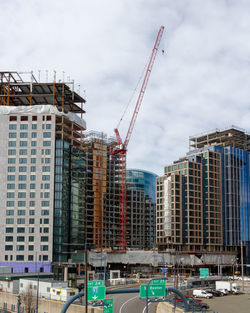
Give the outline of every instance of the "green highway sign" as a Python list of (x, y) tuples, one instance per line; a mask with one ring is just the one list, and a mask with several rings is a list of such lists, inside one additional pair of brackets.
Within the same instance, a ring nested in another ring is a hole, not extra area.
[(164, 279), (152, 279), (152, 284), (155, 285), (164, 285), (165, 287), (166, 283), (166, 280)]
[(145, 298), (146, 297), (147, 289), (148, 287), (148, 297), (164, 297), (165, 295), (165, 285), (150, 285), (144, 284), (140, 286), (140, 296), (141, 298)]
[(103, 306), (103, 313), (113, 313), (113, 299), (104, 299), (104, 302), (108, 304), (108, 306)]
[(209, 277), (209, 269), (207, 268), (200, 268), (200, 277)]
[(88, 301), (104, 300), (105, 298), (106, 287), (104, 286), (94, 286), (92, 287), (88, 286), (87, 294), (88, 296)]
[(88, 287), (101, 286), (103, 286), (103, 281), (99, 280), (97, 281), (88, 281)]

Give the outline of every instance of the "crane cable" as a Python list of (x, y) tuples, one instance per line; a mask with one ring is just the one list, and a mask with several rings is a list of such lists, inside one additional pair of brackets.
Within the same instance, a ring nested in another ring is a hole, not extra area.
[(144, 73), (147, 67), (150, 60), (150, 56), (146, 64), (145, 65), (140, 77), (139, 78), (139, 79), (135, 88), (133, 91), (133, 92), (123, 113), (121, 118), (118, 123), (116, 129), (118, 129), (127, 111), (130, 104), (131, 104), (132, 100), (133, 99), (139, 84), (141, 81), (144, 75)]

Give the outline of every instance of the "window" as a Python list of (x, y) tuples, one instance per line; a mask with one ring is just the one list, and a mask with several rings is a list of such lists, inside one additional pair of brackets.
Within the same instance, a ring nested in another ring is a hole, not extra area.
[(45, 158), (45, 162), (46, 164), (50, 164), (51, 159), (49, 158)]
[(42, 175), (42, 180), (45, 181), (49, 181), (50, 179), (50, 175)]
[(8, 158), (8, 164), (15, 164), (16, 163), (16, 159), (14, 158)]
[(26, 198), (26, 192), (18, 192), (18, 198)]
[(49, 224), (49, 219), (48, 218), (44, 218), (44, 224)]
[(42, 166), (42, 171), (45, 172), (50, 172), (50, 166)]
[(48, 245), (41, 245), (40, 247), (40, 251), (48, 251)]
[(17, 125), (15, 124), (9, 124), (9, 130), (16, 130), (17, 129)]
[(24, 245), (17, 245), (16, 248), (17, 251), (24, 251)]
[(11, 227), (7, 227), (5, 230), (6, 233), (13, 233), (14, 231), (15, 230)]
[(25, 241), (25, 237), (23, 236), (17, 236), (17, 242), (24, 242)]
[(31, 162), (32, 164), (36, 164), (36, 158), (31, 158)]
[(9, 149), (8, 151), (8, 155), (16, 155), (16, 150), (14, 149)]
[(32, 116), (32, 121), (37, 121), (37, 116)]
[(18, 218), (17, 220), (17, 224), (25, 224), (25, 218)]
[(50, 198), (50, 192), (44, 192), (44, 198)]
[(36, 149), (31, 149), (31, 155), (36, 155)]
[(29, 224), (35, 224), (35, 219), (34, 218), (30, 218), (29, 220)]
[(28, 261), (33, 261), (33, 255), (28, 255)]
[(27, 172), (27, 167), (25, 166), (20, 166), (19, 168), (19, 172)]
[(30, 192), (30, 198), (35, 198), (35, 192)]
[(31, 166), (30, 169), (31, 172), (36, 172), (36, 166)]
[(51, 150), (49, 149), (45, 149), (45, 153), (46, 155), (50, 155), (51, 154)]
[(17, 133), (15, 132), (10, 132), (9, 134), (9, 138), (16, 138), (17, 137)]
[(11, 183), (12, 184), (7, 184), (7, 189), (15, 189), (15, 184)]
[[(17, 255), (16, 257), (16, 261), (24, 261), (24, 255)], [(21, 251), (21, 250), (20, 249), (20, 251)]]
[(42, 201), (41, 203), (42, 207), (45, 207), (50, 206), (50, 202), (48, 201)]
[(6, 242), (13, 242), (13, 236), (6, 236), (5, 239)]
[(51, 116), (49, 115), (50, 116), (46, 116), (46, 120), (49, 121), (51, 121)]
[(44, 227), (44, 233), (49, 233), (49, 228), (48, 227)]
[(35, 141), (31, 141), (31, 145), (32, 147), (36, 147), (37, 146), (37, 142)]
[(20, 138), (28, 138), (28, 133), (26, 132), (20, 132)]
[[(20, 127), (21, 130), (27, 130), (28, 128), (28, 124), (21, 124)], [(21, 121), (28, 121), (28, 116), (23, 116), (22, 118), (21, 116)]]
[(32, 138), (37, 138), (37, 133), (36, 132), (32, 132), (31, 135)]
[(8, 181), (15, 181), (15, 175), (8, 175), (7, 178)]
[(31, 183), (30, 185), (30, 189), (35, 189), (36, 187), (35, 183)]
[(26, 175), (19, 175), (19, 180), (22, 181), (26, 181)]
[(19, 164), (26, 164), (27, 162), (27, 158), (19, 158)]
[(29, 245), (28, 248), (29, 251), (33, 251), (34, 250), (34, 246), (33, 245)]
[(51, 132), (44, 132), (43, 134), (43, 138), (51, 138)]
[(29, 204), (30, 207), (34, 207), (35, 205), (35, 201), (30, 201)]
[(13, 251), (13, 246), (11, 245), (5, 245), (5, 251)]
[(8, 172), (15, 172), (15, 166), (9, 166), (8, 168)]
[(8, 146), (11, 147), (16, 147), (16, 141), (8, 141)]
[(20, 149), (19, 151), (19, 155), (27, 155), (27, 149)]
[(22, 216), (26, 215), (26, 211), (24, 210), (18, 210), (18, 216)]
[(22, 184), (18, 184), (18, 189), (26, 189), (26, 184), (24, 183), (20, 183)]
[(14, 224), (14, 218), (6, 218), (6, 224)]
[(7, 207), (14, 207), (14, 201), (7, 201), (6, 204)]
[(27, 147), (27, 141), (20, 141), (20, 147)]
[(33, 216), (34, 214), (35, 216), (35, 210), (29, 210), (29, 215)]
[(32, 129), (35, 130), (37, 129), (37, 124), (32, 124)]
[(51, 129), (51, 124), (46, 124), (46, 128), (47, 130)]
[(51, 146), (51, 141), (43, 141), (43, 146)]
[(29, 227), (29, 233), (34, 233), (34, 227)]
[(14, 216), (14, 210), (6, 210), (6, 216)]
[(18, 201), (18, 207), (25, 207), (26, 205), (26, 201)]
[(41, 215), (49, 215), (49, 210), (41, 210)]
[(45, 185), (44, 183), (44, 189), (50, 189), (50, 184), (46, 183)]
[(25, 233), (25, 228), (23, 227), (18, 227), (17, 229), (17, 233)]
[(30, 175), (30, 181), (35, 181), (36, 179), (36, 175)]
[(48, 236), (41, 236), (41, 242), (48, 242), (49, 240), (48, 241)]
[(15, 192), (7, 192), (7, 198), (14, 198), (15, 196)]
[(34, 236), (29, 236), (29, 242), (34, 242)]

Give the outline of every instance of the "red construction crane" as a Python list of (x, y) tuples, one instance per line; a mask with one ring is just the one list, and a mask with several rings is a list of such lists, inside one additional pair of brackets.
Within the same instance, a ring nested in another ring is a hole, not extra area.
[(143, 98), (147, 85), (152, 69), (156, 56), (163, 33), (164, 29), (164, 26), (161, 26), (159, 30), (150, 58), (143, 81), (133, 114), (125, 139), (123, 143), (117, 128), (114, 130), (117, 140), (117, 144), (111, 148), (111, 155), (119, 155), (119, 225), (120, 229), (119, 234), (119, 250), (126, 250), (127, 245), (126, 238), (126, 213), (127, 209), (126, 188), (126, 159), (127, 147), (133, 131), (136, 120)]

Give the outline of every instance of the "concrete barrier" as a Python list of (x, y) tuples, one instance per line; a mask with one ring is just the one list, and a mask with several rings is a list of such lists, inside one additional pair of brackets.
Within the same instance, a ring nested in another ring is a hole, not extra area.
[(173, 307), (175, 306), (167, 302), (162, 302), (158, 304), (157, 308), (156, 313), (184, 313), (184, 310), (176, 307), (176, 308)]

